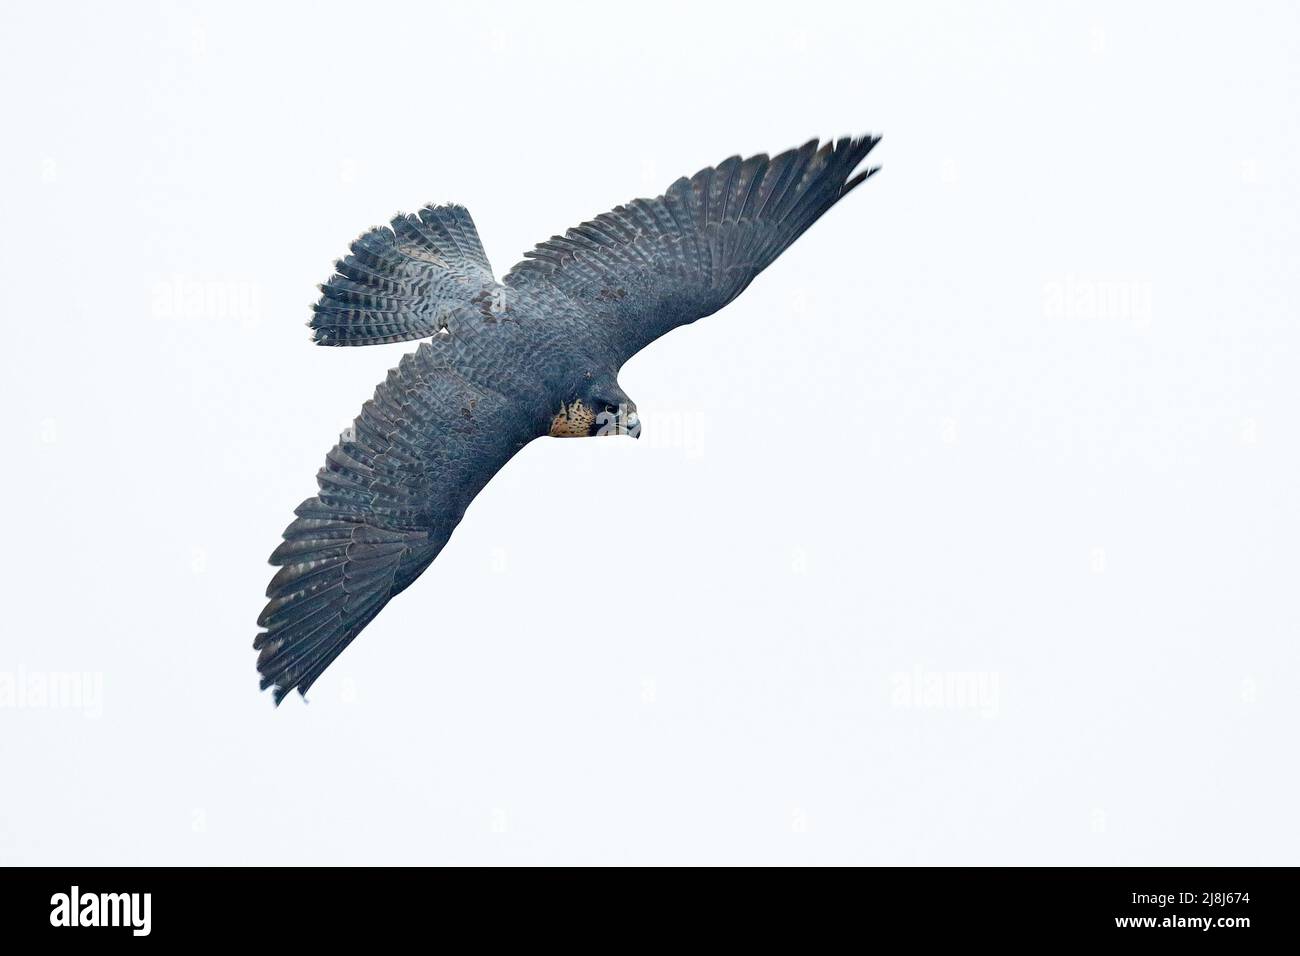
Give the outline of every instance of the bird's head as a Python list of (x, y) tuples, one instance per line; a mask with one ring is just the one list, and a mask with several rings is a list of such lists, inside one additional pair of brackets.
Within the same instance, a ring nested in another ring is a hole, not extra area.
[(641, 423), (634, 403), (616, 385), (610, 389), (596, 389), (587, 395), (562, 404), (558, 412), (553, 417), (549, 433), (552, 437), (600, 437), (612, 435), (628, 435), (639, 438), (641, 431)]

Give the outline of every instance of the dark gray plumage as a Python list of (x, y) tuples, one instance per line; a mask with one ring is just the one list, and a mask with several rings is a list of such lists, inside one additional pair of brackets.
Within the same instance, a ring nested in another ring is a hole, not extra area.
[(775, 156), (735, 157), (676, 182), (658, 199), (632, 201), (538, 245), (497, 284), (469, 214), (462, 206), (430, 206), (361, 235), (325, 285), (311, 324), (317, 344), (362, 345), (430, 338), (400, 361), (326, 459), (316, 496), (302, 502), (270, 560), (280, 568), (270, 583), (255, 644), (262, 687), (273, 687), (277, 704), (295, 687), (304, 692), (392, 597), (408, 586), (439, 553), (474, 497), (506, 462), (530, 441), (544, 435), (640, 434), (635, 405), (616, 383), (623, 362), (660, 335), (721, 309), (830, 207), (877, 170), (856, 171), (879, 137), (817, 142)]

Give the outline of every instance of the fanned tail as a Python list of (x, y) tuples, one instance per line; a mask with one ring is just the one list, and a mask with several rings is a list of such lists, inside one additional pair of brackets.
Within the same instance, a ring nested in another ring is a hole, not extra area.
[(316, 344), (336, 346), (359, 346), (412, 340), (432, 336), (448, 324), (450, 317), (486, 293), (493, 294), (498, 288), (471, 216), (462, 205), (429, 205), (416, 214), (397, 215), (390, 224), (367, 231), (352, 244), (350, 254), (335, 263), (336, 274), (320, 287), (322, 294), (310, 323)]

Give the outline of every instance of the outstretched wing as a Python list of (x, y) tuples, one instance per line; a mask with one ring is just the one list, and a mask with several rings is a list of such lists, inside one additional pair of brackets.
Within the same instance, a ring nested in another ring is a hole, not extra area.
[(879, 140), (879, 136), (818, 144), (816, 140), (770, 159), (764, 154), (744, 160), (737, 156), (676, 182), (659, 198), (632, 201), (536, 246), (503, 280), (507, 286), (545, 300), (551, 310), (612, 326), (623, 360), (671, 329), (716, 312), (741, 293), (750, 282), (827, 210), (877, 170), (854, 171)]
[(277, 705), (295, 686), (302, 694), (393, 596), (409, 585), (439, 553), (470, 502), (486, 483), (536, 432), (535, 423), (526, 422), (503, 396), (468, 382), (442, 359), (452, 346), (427, 342), (403, 358), (329, 455), (318, 476), (319, 493), (300, 504), (270, 562), (281, 567), (266, 590), (269, 601), (258, 622), (264, 629), (255, 640), (262, 689), (274, 685)]

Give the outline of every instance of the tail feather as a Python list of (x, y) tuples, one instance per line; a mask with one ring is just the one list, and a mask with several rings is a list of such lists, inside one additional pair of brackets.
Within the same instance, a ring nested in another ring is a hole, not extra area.
[(324, 284), (310, 324), (315, 342), (322, 345), (353, 346), (413, 340), (435, 335), (456, 311), (465, 308), (484, 291), (498, 288), (469, 212), (459, 205), (427, 206), (417, 214), (398, 215), (388, 224), (363, 233), (352, 245), (350, 254), (335, 264), (336, 273)]

